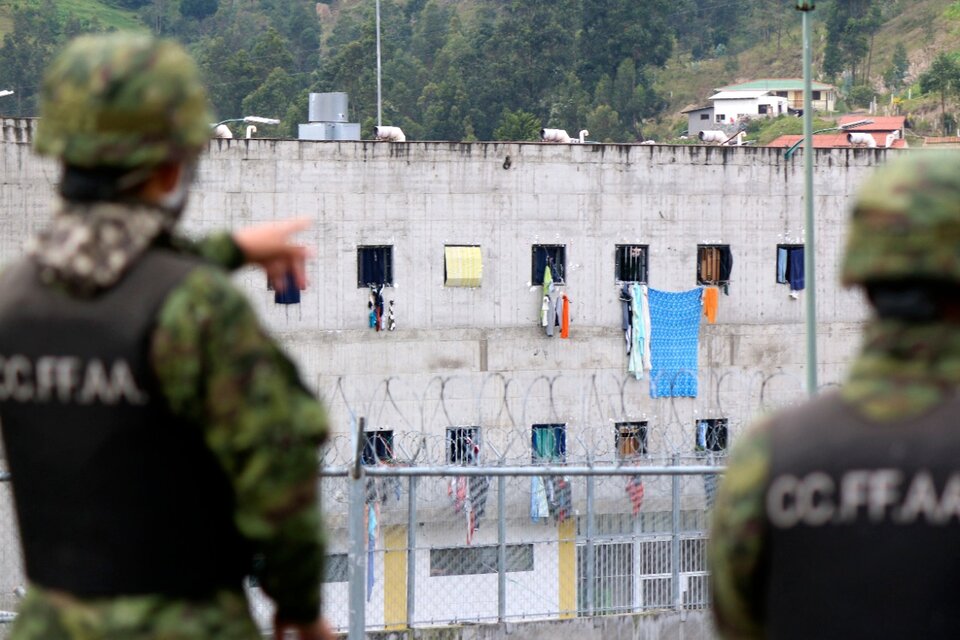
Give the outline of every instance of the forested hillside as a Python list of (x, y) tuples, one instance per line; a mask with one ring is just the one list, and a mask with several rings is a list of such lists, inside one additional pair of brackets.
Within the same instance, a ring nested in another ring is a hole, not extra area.
[[(749, 78), (799, 74), (798, 14), (788, 0), (381, 0), (384, 123), (402, 126), (411, 140), (530, 139), (542, 125), (590, 132), (590, 139), (629, 142), (670, 131), (680, 108), (705, 99), (711, 88)], [(367, 136), (376, 118), (376, 65), (374, 0), (332, 0), (327, 4), (304, 0), (0, 0), (0, 89), (14, 89), (17, 94), (0, 100), (0, 114), (35, 115), (39, 72), (64, 40), (79, 32), (134, 27), (176, 38), (190, 46), (206, 78), (217, 113), (224, 119), (252, 114), (282, 118), (284, 123), (263, 135), (291, 135), (306, 118), (308, 91), (346, 91), (350, 98), (350, 121), (360, 121)], [(816, 11), (818, 68), (822, 79), (842, 85), (851, 107), (870, 100), (876, 92), (906, 90), (916, 75), (910, 60), (929, 66), (929, 45), (960, 25), (960, 4), (942, 0), (836, 0), (819, 3)], [(889, 26), (921, 11), (928, 24), (924, 41), (889, 34)], [(942, 102), (956, 94), (948, 82)]]

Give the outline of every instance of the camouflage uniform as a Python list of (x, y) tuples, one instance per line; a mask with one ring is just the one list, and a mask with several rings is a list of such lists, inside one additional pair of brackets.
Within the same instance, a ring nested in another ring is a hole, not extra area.
[[(233, 286), (225, 269), (240, 266), (244, 256), (225, 233), (194, 244), (171, 233), (177, 216), (161, 208), (132, 203), (64, 203), (49, 226), (28, 244), (28, 253), (40, 264), (42, 280), (75, 296), (92, 296), (116, 283), (149, 247), (163, 245), (207, 258), (209, 265), (196, 268), (164, 299), (149, 346), (150, 363), (172, 412), (203, 428), (205, 440), (229, 478), (236, 498), (235, 522), (242, 536), (253, 542), (261, 557), (258, 583), (274, 601), (283, 620), (308, 622), (318, 617), (323, 553), (317, 497), (317, 447), (327, 435), (326, 416), (320, 404), (304, 387), (293, 364), (262, 329), (244, 296)], [(58, 156), (74, 166), (103, 162), (135, 172), (166, 160), (190, 160), (210, 136), (206, 99), (191, 61), (177, 46), (143, 36), (115, 35), (77, 40), (53, 65), (45, 83), (45, 107), (37, 141), (38, 151)], [(86, 599), (30, 584), (11, 636), (14, 640), (109, 638), (113, 639), (244, 640), (260, 637), (241, 589), (221, 591), (204, 600), (175, 599), (159, 594)], [(112, 76), (125, 80), (111, 90), (116, 103), (97, 104), (110, 88), (82, 86)], [(134, 115), (160, 119), (139, 130), (143, 121)]]
[[(921, 279), (960, 282), (960, 158), (956, 154), (920, 153), (882, 168), (865, 184), (855, 206), (843, 270), (843, 282), (848, 285)], [(734, 449), (717, 499), (708, 551), (716, 623), (722, 638), (765, 638), (764, 604), (767, 583), (766, 546), (769, 525), (765, 508), (765, 492), (771, 473), (771, 434), (777, 429), (778, 415), (762, 419), (745, 434)], [(960, 334), (954, 321), (911, 322), (879, 318), (871, 320), (865, 329), (864, 344), (840, 393), (843, 401), (877, 424), (905, 423), (933, 409), (955, 394), (960, 383)]]

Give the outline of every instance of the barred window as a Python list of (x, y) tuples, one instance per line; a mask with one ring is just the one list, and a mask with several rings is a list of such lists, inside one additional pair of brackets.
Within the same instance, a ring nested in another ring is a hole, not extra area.
[(702, 419), (697, 421), (696, 426), (696, 444), (695, 449), (698, 451), (723, 452), (727, 449), (728, 441), (728, 421), (724, 418), (718, 418), (714, 419)]
[(358, 288), (362, 288), (374, 286), (393, 286), (393, 272), (392, 245), (381, 245), (379, 246), (361, 246), (357, 247)]
[(534, 424), (532, 428), (532, 462), (537, 463), (561, 462), (565, 460), (566, 448), (566, 441), (565, 424)]
[(729, 245), (698, 245), (697, 256), (697, 284), (702, 285), (716, 285), (728, 283), (731, 276), (733, 261), (732, 254)]
[[(498, 545), (484, 545), (468, 547), (438, 548), (430, 549), (430, 577), (486, 574), (498, 572)], [(534, 553), (532, 544), (514, 544), (505, 546), (505, 572), (522, 572), (534, 570)]]
[(446, 431), (446, 440), (447, 460), (448, 464), (477, 464), (478, 460), (480, 445), (479, 427), (472, 426), (468, 427), (448, 427)]
[(394, 460), (394, 444), (393, 442), (394, 434), (393, 430), (377, 430), (373, 431), (364, 431), (365, 442), (361, 458), (362, 465), (375, 465), (381, 462), (386, 462)]
[(322, 579), (323, 583), (348, 582), (348, 557), (346, 553), (341, 554), (331, 554), (326, 556), (324, 560), (324, 571)]
[(560, 285), (564, 282), (565, 272), (565, 245), (548, 245), (534, 244), (532, 248), (532, 272), (531, 281), (533, 285), (542, 285), (546, 267), (550, 267), (552, 280)]
[(632, 458), (641, 455), (647, 454), (647, 421), (635, 421), (633, 422), (620, 422), (615, 424), (615, 440), (618, 458), (622, 460)]
[(633, 282), (646, 283), (648, 275), (647, 268), (648, 245), (637, 245), (616, 245), (615, 274), (617, 282)]

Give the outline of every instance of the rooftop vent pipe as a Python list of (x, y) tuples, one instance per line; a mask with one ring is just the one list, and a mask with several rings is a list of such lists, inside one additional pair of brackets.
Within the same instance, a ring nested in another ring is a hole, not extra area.
[(708, 143), (712, 142), (721, 143), (725, 142), (729, 137), (726, 133), (720, 130), (706, 130), (698, 132), (698, 136), (701, 141)]
[(847, 134), (847, 142), (853, 146), (858, 146), (863, 145), (869, 148), (876, 148), (877, 145), (874, 137), (868, 133), (851, 132)]
[(406, 140), (404, 133), (400, 127), (390, 126), (376, 126), (374, 129), (374, 135), (377, 141), (400, 142), (405, 142)]
[(572, 140), (565, 130), (561, 129), (542, 128), (540, 132), (541, 141), (545, 142), (569, 144)]

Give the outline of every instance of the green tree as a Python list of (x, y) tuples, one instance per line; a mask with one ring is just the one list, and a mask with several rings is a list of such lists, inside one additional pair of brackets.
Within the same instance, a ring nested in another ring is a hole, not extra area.
[(946, 53), (941, 53), (935, 59), (929, 68), (919, 77), (921, 89), (924, 93), (935, 92), (939, 94), (941, 106), (941, 117), (944, 135), (947, 135), (947, 123), (946, 98), (960, 92), (960, 66), (954, 57)]
[(899, 91), (903, 86), (904, 81), (909, 68), (909, 61), (905, 45), (901, 42), (896, 45), (890, 65), (884, 74), (884, 84), (892, 91)]
[[(0, 103), (8, 114), (23, 116), (36, 116), (38, 112), (37, 98), (43, 73), (55, 52), (64, 41), (64, 24), (60, 18), (60, 14), (53, 0), (43, 0), (38, 4), (14, 6), (12, 13), (12, 30), (4, 36), (0, 54), (0, 89), (12, 89), (16, 93)], [(98, 30), (97, 23), (87, 24), (71, 21), (71, 33)]]
[(591, 102), (590, 97), (576, 73), (571, 70), (564, 77), (563, 82), (550, 90), (547, 97), (548, 124), (571, 131), (578, 131), (585, 126)]
[(181, 0), (179, 10), (183, 17), (199, 20), (206, 18), (216, 13), (219, 7), (219, 0)]
[(856, 107), (868, 107), (873, 100), (875, 93), (873, 89), (870, 85), (863, 84), (853, 87), (848, 93), (847, 98), (851, 106)]
[(662, 66), (672, 54), (673, 37), (667, 23), (667, 17), (677, 9), (671, 0), (592, 0), (585, 3), (583, 10), (582, 27), (578, 41), (581, 77), (591, 84), (596, 82), (604, 74), (614, 76), (618, 66), (625, 58), (632, 58), (639, 69), (649, 66)]
[[(297, 97), (297, 83), (282, 67), (275, 67), (261, 85), (242, 100), (240, 113), (245, 116), (252, 115), (271, 118), (284, 119), (287, 115), (287, 107)], [(288, 131), (294, 123), (284, 122), (281, 126)], [(298, 119), (302, 120), (305, 114), (301, 114)]]
[(495, 140), (512, 141), (529, 141), (538, 140), (542, 122), (534, 114), (521, 110), (514, 111), (504, 110), (499, 124), (494, 133)]
[(588, 114), (587, 125), (592, 139), (604, 142), (623, 142), (624, 140), (620, 137), (622, 133), (622, 127), (619, 114), (607, 104), (601, 104), (595, 108)]
[(882, 24), (882, 15), (879, 3), (872, 0), (845, 0), (831, 3), (826, 11), (826, 43), (824, 56), (823, 71), (829, 75), (836, 75), (848, 69), (855, 84), (869, 82), (870, 65), (873, 37)]

